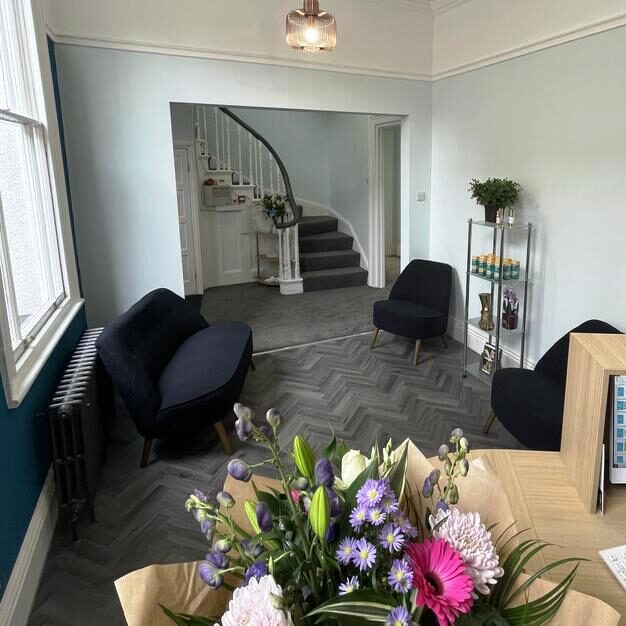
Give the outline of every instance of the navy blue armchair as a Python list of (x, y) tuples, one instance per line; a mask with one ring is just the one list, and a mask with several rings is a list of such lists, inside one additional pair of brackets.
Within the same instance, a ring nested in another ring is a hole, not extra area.
[(570, 337), (570, 333), (620, 334), (620, 331), (607, 323), (599, 320), (588, 320), (568, 333), (549, 349), (547, 353), (539, 360), (534, 370), (515, 368), (503, 368), (495, 373), (492, 383), (491, 402), (492, 410), (485, 423), (483, 431), (486, 435), (497, 417), (504, 427), (526, 447), (537, 450), (560, 451), (565, 396)]
[(422, 340), (440, 336), (446, 346), (445, 335), (447, 331), (452, 275), (452, 268), (447, 264), (426, 260), (413, 260), (405, 268), (393, 286), (388, 300), (379, 301), (374, 304), (373, 319), (375, 329), (370, 348), (374, 348), (380, 329), (393, 334), (410, 338), (415, 340), (414, 365), (417, 365)]
[(202, 316), (182, 298), (167, 289), (158, 289), (148, 294), (105, 328), (97, 342), (99, 355), (117, 391), (144, 441), (141, 466), (146, 467), (154, 438), (179, 438), (195, 434), (210, 424), (214, 425), (225, 451), (232, 454), (231, 442), (222, 422), (239, 398), (251, 362), (253, 346), (251, 329), (243, 322), (226, 322), (210, 326)]

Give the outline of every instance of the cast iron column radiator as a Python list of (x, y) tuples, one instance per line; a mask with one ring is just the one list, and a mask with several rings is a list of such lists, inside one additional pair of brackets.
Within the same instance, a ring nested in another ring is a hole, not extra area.
[(59, 516), (62, 523), (71, 524), (72, 540), (78, 540), (77, 524), (81, 513), (86, 506), (93, 523), (95, 519), (93, 502), (105, 455), (106, 439), (106, 423), (112, 414), (112, 390), (110, 380), (98, 358), (95, 343), (103, 329), (87, 329), (82, 335), (48, 408), (52, 439), (54, 469)]

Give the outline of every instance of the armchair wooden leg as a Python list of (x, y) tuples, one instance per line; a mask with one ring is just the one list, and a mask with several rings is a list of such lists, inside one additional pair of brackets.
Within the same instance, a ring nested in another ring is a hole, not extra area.
[(448, 343), (447, 339), (445, 335), (442, 335), (441, 337), (443, 345), (443, 346), (446, 350), (448, 347)]
[(215, 429), (217, 433), (224, 451), (230, 456), (233, 452), (233, 448), (232, 441), (224, 426), (224, 424), (220, 421), (215, 424)]
[(372, 339), (370, 347), (371, 350), (374, 349), (380, 330), (379, 328), (375, 328)]
[(415, 347), (414, 362), (414, 366), (417, 366), (422, 342), (422, 340), (416, 340)]
[(495, 412), (492, 408), (491, 411), (488, 417), (487, 418), (483, 428), (483, 432), (484, 434), (488, 434), (494, 421), (495, 421), (497, 416), (496, 416)]
[(148, 465), (153, 439), (144, 439), (144, 443), (140, 467), (142, 469)]
[(256, 371), (256, 367), (251, 357), (250, 363), (251, 364), (249, 364), (252, 371)]

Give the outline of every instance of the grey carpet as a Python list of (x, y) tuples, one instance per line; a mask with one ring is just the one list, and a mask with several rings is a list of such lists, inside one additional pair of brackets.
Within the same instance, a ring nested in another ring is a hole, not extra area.
[(388, 289), (376, 289), (365, 286), (350, 287), (318, 291), (289, 296), (281, 296), (278, 289), (253, 283), (211, 288), (205, 292), (202, 303), (201, 312), (210, 323), (231, 320), (245, 321), (253, 330), (255, 353), (318, 341), (325, 339), (342, 337), (372, 330), (372, 311), (374, 302), (388, 297)]
[[(367, 450), (375, 437), (384, 442), (390, 435), (397, 443), (409, 436), (427, 455), (433, 454), (455, 426), (463, 427), (475, 447), (520, 447), (497, 422), (487, 437), (480, 430), (489, 409), (489, 390), (481, 381), (461, 376), (461, 346), (453, 342), (447, 351), (437, 342), (425, 342), (417, 369), (412, 366), (413, 343), (382, 333), (375, 351), (369, 351), (369, 335), (273, 353), (256, 357), (256, 371), (249, 374), (242, 399), (262, 416), (268, 407), (277, 407), (286, 418), (280, 441), (287, 446), (297, 432), (306, 435), (317, 449), (326, 442), (331, 428), (351, 446)], [(130, 422), (119, 417), (96, 501), (97, 524), (81, 526), (81, 542), (71, 546), (67, 532), (57, 530), (44, 572), (29, 625), (34, 626), (116, 626), (124, 623), (113, 585), (114, 579), (149, 564), (179, 562), (199, 559), (207, 549), (192, 518), (184, 511), (183, 504), (187, 494), (196, 487), (214, 495), (224, 480), (227, 459), (211, 431), (186, 447), (157, 442), (151, 463), (144, 471), (138, 468), (142, 443)], [(252, 463), (264, 458), (261, 448), (245, 444), (235, 454)]]

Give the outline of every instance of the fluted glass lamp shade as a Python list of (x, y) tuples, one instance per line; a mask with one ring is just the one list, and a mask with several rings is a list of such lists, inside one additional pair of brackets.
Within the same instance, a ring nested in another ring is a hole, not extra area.
[(288, 45), (292, 48), (310, 52), (331, 51), (336, 47), (337, 35), (336, 20), (331, 14), (325, 11), (320, 11), (319, 0), (304, 0), (304, 7), (290, 12), (287, 16), (286, 23), (286, 38)]

